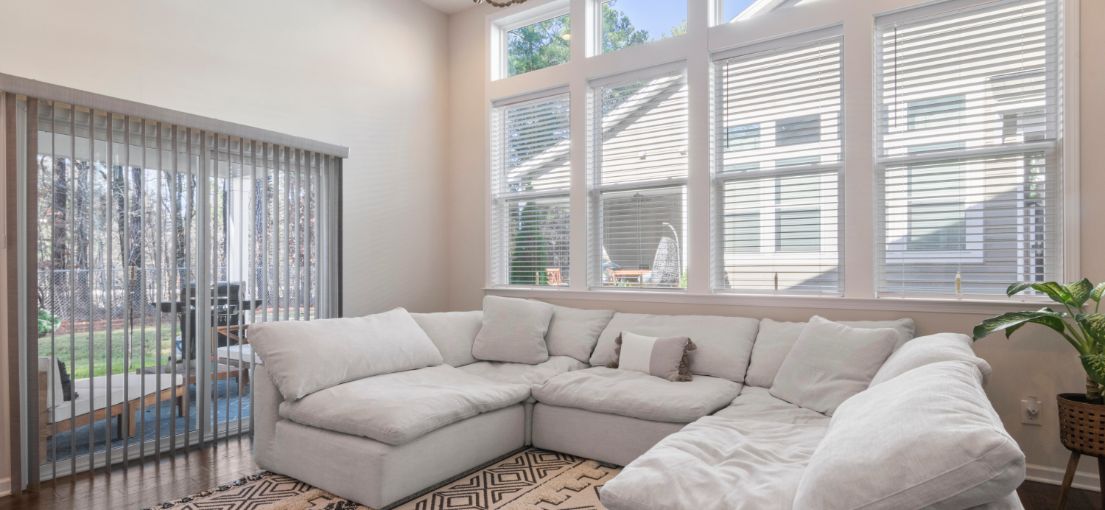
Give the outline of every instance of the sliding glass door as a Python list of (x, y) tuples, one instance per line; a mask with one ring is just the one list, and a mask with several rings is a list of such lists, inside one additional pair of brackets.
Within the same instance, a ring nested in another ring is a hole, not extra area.
[(36, 321), (25, 328), (27, 423), (28, 468), (44, 479), (193, 446), (251, 430), (251, 370), (261, 362), (248, 346), (248, 325), (258, 321), (305, 320), (336, 315), (338, 181), (341, 160), (335, 155), (52, 101), (15, 97), (21, 170), (24, 211), (30, 214), (23, 223), (25, 309)]

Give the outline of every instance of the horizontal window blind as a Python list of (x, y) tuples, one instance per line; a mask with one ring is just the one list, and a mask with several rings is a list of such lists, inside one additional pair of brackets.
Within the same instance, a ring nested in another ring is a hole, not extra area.
[(937, 15), (909, 12), (878, 20), (877, 93), (879, 104), (877, 151), (880, 195), (878, 225), (878, 288), (880, 295), (998, 295), (1014, 281), (1040, 281), (1062, 278), (1062, 166), (1059, 152), (1061, 104), (1060, 83), (1059, 2), (1052, 0), (997, 2)]
[(499, 106), (493, 109), (492, 138), (492, 285), (565, 286), (569, 281), (569, 251), (570, 219), (569, 214), (570, 158), (569, 97), (567, 93)]
[(772, 49), (717, 60), (715, 66), (715, 126), (714, 237), (715, 254), (714, 288), (720, 290), (798, 294), (840, 294), (839, 205), (839, 179), (842, 147), (841, 104), (841, 45), (838, 36), (826, 39), (788, 44), (785, 40)]
[(645, 78), (636, 77), (596, 87), (594, 93), (594, 177), (593, 210), (597, 212), (591, 258), (593, 264), (592, 285), (608, 287), (685, 288), (685, 237), (688, 124), (687, 82), (683, 71)]

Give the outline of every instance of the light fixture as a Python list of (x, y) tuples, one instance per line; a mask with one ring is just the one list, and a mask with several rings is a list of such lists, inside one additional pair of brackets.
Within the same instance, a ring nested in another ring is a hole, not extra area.
[(496, 7), (507, 7), (516, 4), (521, 4), (527, 0), (473, 0), (475, 4), (479, 5), (482, 4), (487, 3)]

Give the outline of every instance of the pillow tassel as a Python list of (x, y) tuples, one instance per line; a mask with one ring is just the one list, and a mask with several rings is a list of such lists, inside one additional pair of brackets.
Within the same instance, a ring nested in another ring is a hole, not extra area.
[(618, 333), (620, 334), (615, 338), (615, 343), (614, 356), (613, 360), (607, 363), (606, 367), (608, 368), (615, 369), (619, 368), (620, 351), (622, 343), (622, 334)]
[(690, 368), (690, 353), (698, 348), (694, 343), (694, 342), (688, 339), (688, 343), (684, 350), (679, 366), (678, 370), (674, 377), (673, 381), (678, 382), (688, 382), (692, 380), (692, 376)]

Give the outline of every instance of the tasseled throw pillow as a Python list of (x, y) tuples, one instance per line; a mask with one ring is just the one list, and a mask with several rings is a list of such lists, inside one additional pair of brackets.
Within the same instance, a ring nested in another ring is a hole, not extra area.
[(615, 359), (606, 366), (611, 368), (636, 371), (678, 382), (690, 381), (692, 377), (690, 368), (692, 351), (696, 349), (695, 344), (687, 337), (658, 338), (639, 335), (629, 332), (622, 332), (615, 340)]

